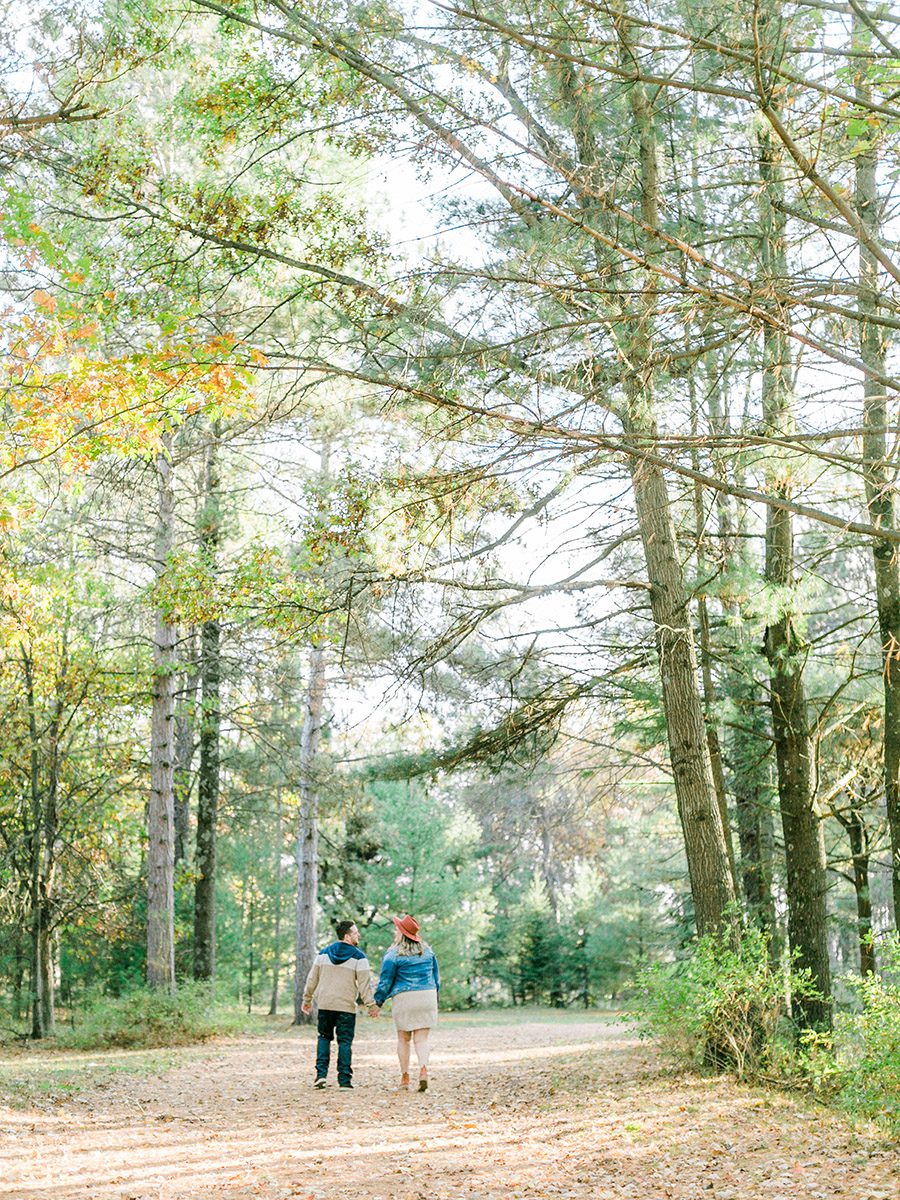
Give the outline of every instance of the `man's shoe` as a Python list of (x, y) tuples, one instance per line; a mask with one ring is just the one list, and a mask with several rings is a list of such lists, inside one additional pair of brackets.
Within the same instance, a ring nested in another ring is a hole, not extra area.
[(353, 1089), (354, 1087), (353, 1083), (348, 1081), (349, 1082), (341, 1082), (338, 1086), (342, 1089)]
[(320, 1076), (315, 1079), (313, 1086), (317, 1089), (323, 1089), (327, 1086), (327, 1082), (326, 1077)]

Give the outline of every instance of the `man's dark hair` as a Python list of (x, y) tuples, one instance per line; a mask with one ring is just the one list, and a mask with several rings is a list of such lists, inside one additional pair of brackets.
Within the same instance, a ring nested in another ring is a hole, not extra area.
[(355, 926), (355, 921), (351, 920), (344, 920), (336, 923), (336, 932), (339, 940), (343, 940), (349, 932)]

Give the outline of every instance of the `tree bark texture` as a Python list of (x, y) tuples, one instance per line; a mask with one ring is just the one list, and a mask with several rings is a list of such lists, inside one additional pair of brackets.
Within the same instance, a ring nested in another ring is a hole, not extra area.
[[(175, 991), (174, 954), (174, 769), (175, 757), (174, 730), (177, 630), (162, 607), (158, 605), (155, 619), (153, 688), (151, 722), (150, 795), (148, 809), (148, 837), (147, 980), (151, 987)], [(156, 461), (158, 480), (158, 521), (156, 545), (156, 573), (158, 582), (163, 579), (174, 546), (175, 514), (170, 435)]]
[[(826, 922), (826, 863), (822, 823), (816, 810), (812, 750), (803, 673), (806, 652), (797, 633), (791, 595), (794, 582), (793, 518), (789, 511), (767, 507), (765, 577), (774, 592), (777, 611), (765, 631), (765, 651), (770, 667), (770, 694), (782, 828), (784, 837), (789, 944), (797, 965), (810, 971), (820, 999), (795, 998), (795, 1016), (801, 1025), (827, 1030), (831, 1025), (831, 985)], [(760, 240), (763, 275), (775, 288), (782, 285), (787, 276), (783, 183), (779, 155), (768, 130), (759, 134), (761, 187), (760, 204)], [(763, 330), (762, 404), (764, 427), (772, 437), (789, 432), (791, 356), (786, 332), (767, 323)], [(771, 492), (788, 497), (791, 490), (791, 462), (770, 460), (768, 486)]]
[(43, 1036), (53, 1036), (55, 1032), (55, 986), (54, 939), (49, 920), (49, 904), (44, 911), (39, 931), (39, 948), (38, 959), (40, 979), (38, 991), (39, 997), (41, 1025)]
[[(900, 928), (900, 568), (896, 546), (886, 540), (873, 541), (876, 600), (882, 653), (883, 709), (883, 781), (891, 854), (891, 877), (895, 927)], [(890, 419), (884, 385), (870, 374), (864, 375), (863, 448), (866, 500), (871, 523), (879, 528), (896, 529), (896, 466), (890, 466), (886, 428)], [(879, 266), (872, 252), (860, 241), (858, 248), (858, 307), (863, 318), (859, 324), (859, 353), (864, 366), (877, 376), (886, 374), (885, 345), (882, 329), (869, 318), (877, 316), (879, 300)], [(877, 237), (881, 228), (877, 181), (877, 134), (868, 123), (861, 148), (855, 157), (855, 208), (863, 226)], [(853, 26), (854, 49), (865, 52), (871, 48), (871, 28), (854, 9)], [(862, 58), (855, 92), (862, 105), (871, 102), (871, 91), (865, 79), (866, 60)]]
[(270, 1017), (277, 1015), (279, 996), (281, 964), (282, 884), (283, 816), (282, 790), (279, 786), (276, 792), (276, 822), (273, 873), (275, 884), (274, 907), (272, 988), (269, 1012)]
[(868, 832), (860, 813), (854, 809), (847, 814), (839, 814), (839, 820), (846, 830), (850, 844), (854, 891), (856, 900), (860, 963), (860, 972), (862, 976), (875, 975), (876, 963), (872, 921), (872, 907), (869, 880), (869, 864), (870, 858)]
[[(697, 657), (686, 588), (665, 477), (657, 466), (641, 460), (639, 453), (657, 438), (652, 385), (651, 332), (655, 314), (655, 287), (649, 279), (639, 302), (631, 304), (623, 336), (628, 340), (624, 356), (630, 368), (625, 380), (626, 408), (622, 421), (627, 435), (635, 435), (630, 469), (639, 529), (646, 563), (670, 755), (698, 932), (704, 934), (726, 926), (735, 896), (723, 822), (716, 793), (699, 682)], [(647, 226), (655, 227), (658, 219), (659, 175), (653, 108), (645, 86), (635, 83), (627, 89), (633, 125), (638, 140), (640, 169), (640, 217)], [(626, 21), (618, 28), (622, 61), (630, 70), (636, 67)]]
[(175, 866), (187, 860), (190, 843), (190, 804), (193, 787), (192, 766), (195, 748), (195, 708), (199, 683), (196, 642), (196, 630), (192, 629), (189, 636), (182, 639), (181, 658), (183, 665), (176, 702), (175, 717), (175, 806), (174, 815), (175, 837)]
[[(30, 947), (31, 1037), (37, 1039), (52, 1036), (55, 1030), (55, 1009), (52, 940), (53, 895), (55, 868), (55, 845), (58, 834), (57, 821), (58, 739), (61, 710), (59, 696), (44, 742), (39, 727), (32, 654), (23, 644), (21, 650), (29, 731), (29, 817), (26, 826), (30, 866), (28, 895), (30, 911)], [(42, 781), (42, 751), (46, 751), (46, 778)], [(60, 675), (60, 687), (66, 670), (64, 665)]]
[(725, 836), (713, 778), (702, 701), (698, 684), (698, 667), (687, 597), (665, 480), (657, 468), (638, 464), (631, 471), (640, 530), (651, 588), (651, 600), (669, 748), (679, 816), (683, 833), (698, 933), (705, 934), (725, 927), (728, 911), (736, 900)]
[(711, 769), (717, 803), (723, 828), (734, 894), (738, 892), (736, 863), (728, 809), (724, 767), (718, 728), (715, 713), (716, 691), (712, 673), (712, 651), (708, 607), (704, 596), (699, 596), (697, 604), (699, 642), (698, 646), (703, 687), (704, 714)]
[(325, 650), (315, 644), (310, 653), (309, 672), (300, 749), (299, 780), (299, 796), (300, 804), (296, 854), (298, 873), (295, 918), (294, 1024), (301, 1024), (307, 1019), (301, 1010), (304, 985), (316, 952), (316, 925), (318, 894), (318, 785), (316, 777), (316, 756), (322, 725), (325, 688)]
[[(755, 654), (742, 637), (740, 605), (727, 592), (719, 598), (733, 630), (734, 640), (724, 655), (722, 692), (733, 704), (737, 715), (723, 741), (730, 769), (728, 788), (733, 799), (740, 860), (735, 869), (735, 891), (742, 893), (747, 918), (769, 935), (770, 961), (780, 963), (782, 950), (775, 910), (773, 866), (774, 853), (773, 794), (769, 764), (771, 738), (767, 714), (767, 695), (753, 673)], [(721, 558), (739, 572), (752, 571), (746, 548), (747, 507), (735, 510), (734, 499), (719, 492), (714, 499)], [(711, 433), (726, 442), (733, 430), (729, 417), (723, 365), (713, 352), (708, 357), (704, 384)], [(713, 447), (712, 454), (716, 476), (743, 475), (741, 465)], [(701, 649), (706, 695), (711, 653), (707, 619), (701, 609)], [(702, 494), (694, 490), (698, 542), (703, 525)], [(734, 863), (733, 842), (729, 854)], [(698, 193), (698, 204), (702, 202), (702, 193)]]
[[(695, 527), (694, 534), (697, 551), (697, 570), (701, 583), (701, 591), (697, 598), (698, 645), (701, 672), (704, 715), (712, 776), (723, 829), (734, 895), (738, 893), (737, 869), (728, 810), (726, 782), (716, 711), (716, 689), (713, 673), (713, 657), (708, 605), (702, 589), (705, 585), (702, 581), (713, 574), (706, 559), (704, 530), (705, 524), (703, 493), (702, 485), (696, 482), (693, 490)], [(690, 382), (691, 404), (691, 434), (699, 441), (695, 390), (692, 378)], [(698, 450), (696, 444), (692, 451), (693, 466), (699, 471), (700, 465)]]
[(740, 852), (740, 878), (748, 918), (777, 943), (778, 939), (773, 887), (773, 864), (774, 834), (770, 790), (769, 757), (771, 746), (770, 730), (762, 708), (763, 699), (753, 682), (733, 677), (730, 687), (737, 711), (736, 727), (731, 730), (730, 753), (733, 769), (732, 789), (735, 801)]
[[(195, 848), (194, 979), (211, 981), (216, 975), (216, 845), (220, 774), (221, 684), (221, 629), (218, 621), (208, 620), (202, 624), (200, 673), (201, 707), (196, 841)], [(204, 510), (201, 531), (201, 551), (210, 569), (214, 570), (221, 538), (221, 502), (217, 444), (215, 434), (208, 448)]]

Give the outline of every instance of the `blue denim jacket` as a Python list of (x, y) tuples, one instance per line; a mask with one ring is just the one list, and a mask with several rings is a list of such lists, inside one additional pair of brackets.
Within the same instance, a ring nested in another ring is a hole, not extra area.
[(438, 962), (432, 951), (426, 947), (422, 955), (406, 956), (398, 956), (395, 948), (391, 947), (387, 952), (382, 962), (380, 976), (374, 999), (379, 1008), (389, 998), (402, 992), (431, 989), (440, 990), (440, 985)]

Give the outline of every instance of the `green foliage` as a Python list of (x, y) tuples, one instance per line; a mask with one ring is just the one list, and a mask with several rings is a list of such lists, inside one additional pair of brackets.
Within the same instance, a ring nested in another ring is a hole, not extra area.
[[(360, 900), (365, 908), (382, 915), (410, 912), (422, 923), (423, 933), (439, 959), (442, 979), (442, 1006), (463, 1007), (471, 1000), (469, 983), (479, 935), (485, 927), (489, 891), (480, 876), (477, 860), (478, 830), (466, 813), (454, 810), (441, 793), (430, 793), (412, 784), (382, 783), (370, 785), (377, 818), (373, 833), (382, 849), (368, 864)], [(393, 927), (380, 922), (366, 928), (363, 942), (375, 970), (393, 935)]]
[(534, 907), (526, 912), (520, 926), (516, 956), (517, 982), (521, 998), (526, 1002), (541, 1003), (547, 1000), (558, 1005), (562, 1005), (563, 944), (558, 927), (553, 920), (548, 907)]
[(844, 980), (857, 994), (861, 1007), (857, 1012), (839, 1014), (835, 1036), (838, 1069), (843, 1082), (839, 1092), (840, 1103), (852, 1112), (884, 1122), (896, 1133), (900, 1133), (900, 939), (896, 934), (879, 943), (881, 974), (862, 978), (855, 977)]
[[(755, 1078), (768, 1073), (790, 1028), (787, 1022), (787, 981), (783, 971), (771, 962), (767, 935), (750, 927), (734, 945), (727, 934), (708, 935), (696, 941), (687, 959), (671, 964), (650, 966), (639, 977), (633, 1010), (642, 1033), (656, 1035), (668, 1051), (693, 1066), (703, 1065), (732, 1070), (740, 1078)], [(812, 986), (804, 972), (795, 972), (791, 983), (794, 995), (812, 996)]]
[(617, 732), (634, 738), (644, 745), (651, 747), (660, 745), (664, 741), (665, 731), (660, 686), (655, 676), (631, 678), (622, 688), (621, 704), (616, 725)]
[(561, 1005), (574, 997), (578, 989), (577, 976), (570, 969), (570, 950), (567, 936), (560, 928), (554, 916), (545, 887), (535, 879), (521, 896), (504, 896), (504, 911), (495, 914), (489, 934), (483, 941), (479, 958), (479, 973), (485, 980), (503, 985), (513, 1003)]
[[(618, 897), (605, 897), (596, 890), (576, 907), (567, 902), (558, 920), (555, 916), (543, 884), (535, 880), (522, 895), (511, 893), (504, 897), (504, 911), (494, 914), (489, 933), (482, 941), (478, 965), (480, 984), (477, 997), (482, 1001), (502, 1000), (516, 1004), (548, 1004), (558, 1007), (576, 1004), (588, 1007), (613, 1001), (646, 956), (658, 953), (664, 915), (652, 896), (634, 917), (628, 904), (634, 896), (629, 892), (624, 908), (617, 903)], [(670, 944), (673, 932), (670, 925), (665, 931), (666, 945)], [(497, 984), (503, 988), (502, 996), (496, 995)]]
[(100, 1049), (111, 1048), (134, 1049), (181, 1045), (204, 1040), (217, 1035), (239, 1031), (247, 1019), (233, 1007), (228, 1007), (213, 987), (207, 984), (185, 983), (172, 995), (142, 987), (117, 998), (97, 992), (90, 997), (85, 1008), (78, 1013), (74, 1027), (60, 1036), (59, 1044), (76, 1049)]
[[(687, 1065), (726, 1068), (741, 1078), (760, 1079), (809, 1090), (859, 1116), (879, 1121), (895, 1133), (900, 1132), (900, 941), (895, 934), (878, 945), (882, 974), (843, 980), (859, 1001), (856, 1011), (837, 1013), (834, 1035), (805, 1030), (798, 1041), (786, 1016), (786, 979), (781, 969), (772, 965), (766, 935), (749, 928), (735, 948), (724, 936), (708, 936), (695, 942), (688, 958), (678, 963), (650, 967), (641, 973), (632, 1012), (643, 1034), (656, 1036), (670, 1053)], [(811, 999), (814, 990), (806, 972), (794, 971), (790, 990)]]
[(583, 956), (588, 998), (591, 1003), (615, 1003), (619, 994), (629, 988), (636, 974), (662, 954), (669, 954), (687, 936), (684, 913), (667, 909), (651, 889), (634, 883), (623, 886), (622, 891), (611, 896), (599, 894), (577, 914), (579, 928), (583, 930)]

